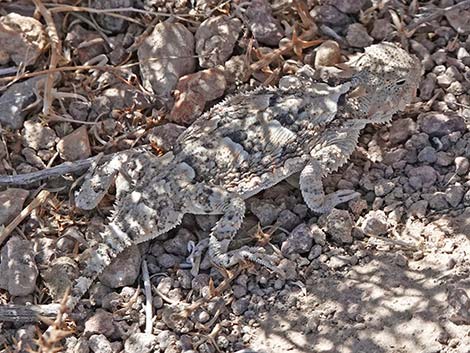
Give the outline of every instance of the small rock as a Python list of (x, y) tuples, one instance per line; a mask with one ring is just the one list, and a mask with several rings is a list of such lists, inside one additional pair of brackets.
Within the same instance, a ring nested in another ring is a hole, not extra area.
[(454, 324), (459, 325), (470, 325), (470, 299), (465, 289), (453, 286), (449, 286), (448, 290), (447, 299), (449, 306), (451, 310), (449, 318)]
[(440, 137), (451, 134), (453, 132), (457, 131), (464, 132), (466, 128), (465, 122), (463, 118), (459, 116), (450, 116), (440, 113), (435, 112), (431, 112), (420, 116), (418, 119), (419, 125), (422, 131), (431, 136), (435, 136)]
[[(13, 84), (7, 88), (0, 98), (0, 122), (6, 127), (16, 130), (20, 129), (23, 125), (24, 119), (28, 112), (28, 111), (24, 109), (34, 102), (36, 97), (35, 92), (36, 88), (44, 84), (45, 76), (38, 76), (40, 77), (31, 78), (27, 80)], [(58, 74), (55, 78), (59, 78)]]
[(251, 75), (250, 71), (249, 66), (246, 60), (246, 57), (242, 55), (237, 55), (232, 57), (224, 63), (224, 70), (225, 78), (228, 84), (231, 84), (237, 82), (244, 82), (248, 81)]
[(94, 315), (87, 319), (85, 323), (84, 334), (101, 334), (109, 338), (115, 332), (115, 328), (113, 319), (113, 315), (111, 313), (101, 309), (98, 309)]
[(136, 332), (129, 336), (126, 340), (124, 344), (124, 353), (142, 353), (155, 352), (155, 346), (157, 343), (157, 338), (155, 335), (146, 333)]
[(391, 181), (386, 180), (382, 180), (374, 186), (374, 194), (375, 192), (376, 196), (381, 197), (386, 195), (390, 193), (395, 187), (395, 183)]
[[(87, 30), (80, 25), (76, 24), (69, 28), (68, 28), (66, 37), (64, 43), (69, 47), (73, 49), (73, 56), (79, 63), (83, 64), (88, 61), (98, 56), (107, 52), (105, 41), (103, 41), (101, 36), (96, 32), (98, 31)], [(87, 45), (83, 47), (83, 43), (87, 43)]]
[(432, 196), (429, 201), (429, 206), (431, 209), (438, 210), (442, 210), (446, 209), (450, 206), (449, 205), (446, 200), (446, 194), (443, 192), (435, 192)]
[(354, 223), (348, 211), (336, 209), (333, 209), (330, 213), (321, 216), (318, 222), (324, 231), (331, 236), (334, 241), (340, 244), (349, 244), (353, 242), (352, 234), (352, 230)]
[(99, 334), (101, 335), (94, 335), (90, 336), (88, 342), (90, 350), (95, 353), (113, 353), (111, 345), (107, 338), (103, 335)]
[(315, 243), (321, 246), (325, 246), (326, 244), (326, 235), (324, 231), (315, 223), (311, 224), (309, 222), (309, 227), (311, 234), (312, 237)]
[(36, 264), (34, 254), (33, 245), (30, 241), (14, 236), (13, 235), (3, 247), (0, 254), (0, 288), (6, 289), (10, 294), (12, 296), (25, 296), (33, 293), (36, 286), (36, 281), (38, 274), (38, 270)]
[(373, 38), (369, 36), (366, 29), (362, 24), (358, 23), (352, 23), (348, 28), (347, 32), (346, 39), (349, 45), (353, 47), (362, 48), (369, 46), (373, 42)]
[(374, 39), (379, 40), (383, 40), (394, 30), (393, 26), (390, 21), (391, 20), (385, 19), (375, 19), (377, 20), (373, 21), (373, 26), (372, 30), (370, 34)]
[[(125, 19), (104, 14), (95, 14), (96, 20), (100, 26), (113, 33), (118, 33), (125, 30), (127, 26), (127, 22)], [(133, 0), (92, 0), (89, 6), (95, 9), (108, 9), (125, 8), (129, 8), (133, 6)], [(126, 15), (126, 12), (113, 12), (117, 14)]]
[(175, 22), (161, 22), (155, 26), (152, 33), (147, 37), (139, 48), (137, 53), (140, 64), (140, 69), (144, 87), (148, 90), (153, 92), (161, 98), (168, 98), (171, 91), (175, 88), (179, 78), (194, 71), (196, 62), (194, 57), (194, 39), (193, 35), (183, 24)]
[(167, 151), (171, 150), (175, 144), (177, 139), (186, 129), (185, 127), (172, 123), (168, 123), (163, 125), (157, 126), (150, 130), (148, 136), (150, 142), (163, 149)]
[(453, 207), (457, 207), (464, 197), (465, 191), (464, 187), (460, 184), (456, 183), (457, 184), (453, 185), (446, 189), (445, 196), (446, 201)]
[(348, 265), (349, 263), (348, 259), (344, 256), (336, 255), (334, 255), (330, 257), (328, 261), (328, 265), (331, 269), (336, 270), (337, 270)]
[(199, 56), (199, 65), (204, 68), (209, 68), (224, 64), (231, 55), (235, 44), (237, 40), (242, 27), (240, 20), (237, 18), (224, 15), (221, 16), (211, 17), (202, 22), (198, 28), (195, 35), (196, 45), (196, 51)]
[(285, 209), (279, 213), (279, 215), (276, 221), (276, 224), (285, 229), (289, 231), (292, 231), (300, 222), (300, 218), (293, 212), (287, 209)]
[(432, 147), (430, 146), (426, 146), (419, 152), (417, 157), (419, 162), (422, 162), (432, 164), (437, 161), (437, 159), (436, 150)]
[(217, 68), (211, 68), (196, 73), (184, 76), (179, 80), (176, 88), (175, 95), (176, 100), (168, 119), (179, 124), (189, 125), (198, 117), (201, 115), (204, 110), (206, 103), (211, 101), (223, 95), (226, 85), (225, 77), (223, 71)]
[(180, 256), (188, 256), (188, 252), (187, 245), (189, 241), (197, 242), (197, 238), (193, 233), (188, 230), (184, 228), (180, 228), (175, 236), (165, 241), (163, 244), (164, 249), (169, 253)]
[(446, 12), (445, 16), (450, 25), (456, 30), (459, 34), (468, 35), (470, 34), (470, 11), (462, 10), (456, 10), (454, 11)]
[(253, 199), (253, 201), (249, 204), (249, 208), (252, 213), (258, 218), (262, 227), (273, 224), (278, 217), (280, 212), (279, 207), (274, 204), (267, 201), (257, 199)]
[(392, 125), (389, 130), (390, 136), (389, 134), (389, 139), (392, 144), (399, 144), (407, 141), (412, 135), (416, 133), (416, 125), (415, 121), (410, 118), (406, 118), (404, 119), (400, 119), (393, 121)]
[(295, 228), (290, 234), (287, 239), (282, 243), (281, 248), (281, 252), (286, 256), (295, 253), (305, 253), (309, 252), (312, 246), (313, 242), (313, 238), (309, 227), (304, 223), (302, 223)]
[(387, 219), (385, 212), (381, 210), (375, 211), (370, 211), (365, 217), (361, 227), (362, 231), (367, 235), (372, 236), (378, 236), (386, 234), (388, 230), (388, 226)]
[(15, 188), (11, 188), (0, 192), (0, 225), (6, 225), (10, 222), (20, 213), (23, 208), (24, 203), (29, 194), (29, 191), (21, 189)]
[(323, 66), (333, 66), (337, 64), (341, 61), (341, 51), (338, 43), (332, 40), (327, 40), (320, 45), (316, 51), (314, 66), (316, 67)]
[(328, 0), (328, 4), (335, 6), (338, 10), (344, 13), (349, 14), (356, 14), (360, 12), (363, 8), (366, 3), (366, 0)]
[(246, 16), (248, 25), (254, 37), (259, 43), (271, 46), (276, 46), (284, 35), (282, 26), (278, 20), (272, 16), (271, 6), (267, 0), (251, 0), (250, 4), (246, 10), (245, 15)]
[(171, 254), (164, 253), (157, 258), (158, 264), (164, 268), (171, 268), (175, 266), (179, 263), (180, 263), (180, 258), (176, 256)]
[(50, 128), (40, 123), (40, 122), (27, 121), (24, 123), (23, 136), (23, 144), (28, 147), (32, 148), (35, 150), (43, 149), (47, 149), (54, 146), (57, 137), (54, 131)]
[(248, 309), (249, 305), (249, 299), (245, 297), (234, 301), (232, 302), (231, 307), (232, 310), (235, 315), (241, 315)]
[(468, 159), (465, 157), (457, 156), (459, 157), (456, 157), (454, 162), (455, 162), (456, 169), (455, 172), (456, 174), (462, 176), (468, 173), (470, 167), (470, 163)]
[(347, 15), (346, 15), (340, 11), (335, 7), (331, 5), (321, 5), (317, 6), (314, 6), (310, 13), (314, 20), (321, 23), (325, 23), (330, 25), (335, 26), (341, 27), (350, 23), (350, 20)]
[(23, 64), (27, 66), (34, 64), (46, 47), (48, 43), (46, 35), (42, 24), (37, 20), (31, 17), (23, 16), (12, 12), (7, 15), (0, 17), (0, 47), (2, 51), (7, 53), (15, 63), (17, 65)]
[(57, 149), (61, 158), (64, 160), (69, 161), (84, 159), (88, 158), (91, 154), (91, 148), (87, 132), (87, 129), (84, 125), (70, 134), (63, 137), (57, 144)]
[(424, 200), (419, 200), (411, 205), (409, 208), (408, 213), (410, 216), (420, 218), (424, 218), (426, 215), (427, 208), (429, 204), (428, 201)]
[(437, 177), (438, 173), (432, 167), (428, 166), (419, 166), (421, 167), (416, 167), (409, 170), (407, 174), (410, 178), (410, 183), (412, 182), (411, 178), (415, 178), (420, 181), (421, 185), (426, 188), (430, 187), (430, 186), (434, 185), (437, 180)]
[(106, 267), (99, 277), (100, 281), (107, 286), (113, 288), (117, 288), (133, 284), (140, 272), (141, 254), (138, 246), (132, 245), (126, 249), (114, 259), (110, 265)]

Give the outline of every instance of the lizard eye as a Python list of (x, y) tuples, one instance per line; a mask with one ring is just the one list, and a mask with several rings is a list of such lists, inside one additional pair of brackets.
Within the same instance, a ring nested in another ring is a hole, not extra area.
[(401, 80), (396, 81), (396, 85), (401, 85), (405, 84), (406, 80), (405, 79), (401, 79)]

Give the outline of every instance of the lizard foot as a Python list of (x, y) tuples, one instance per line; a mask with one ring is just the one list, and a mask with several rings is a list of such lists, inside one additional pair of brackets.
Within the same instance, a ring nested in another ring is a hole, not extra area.
[(335, 206), (349, 201), (361, 196), (361, 194), (353, 190), (346, 189), (342, 190), (339, 190), (333, 193), (326, 195), (323, 203), (319, 207), (312, 208), (314, 212), (321, 213), (327, 213), (331, 211)]
[(279, 257), (275, 255), (271, 254), (266, 254), (265, 249), (261, 247), (254, 247), (244, 246), (239, 249), (231, 251), (225, 254), (221, 254), (212, 260), (217, 264), (226, 268), (233, 266), (241, 262), (246, 261), (250, 261), (259, 264), (280, 275), (284, 277), (284, 272), (276, 264), (276, 262), (279, 262)]

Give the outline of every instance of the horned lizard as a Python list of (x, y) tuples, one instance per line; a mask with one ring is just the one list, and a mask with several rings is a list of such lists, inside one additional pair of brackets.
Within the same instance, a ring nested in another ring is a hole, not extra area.
[(93, 209), (117, 173), (116, 204), (101, 241), (90, 250), (80, 278), (76, 279), (69, 305), (73, 307), (95, 279), (114, 257), (130, 245), (153, 239), (177, 226), (185, 213), (203, 215), (222, 215), (209, 235), (209, 255), (214, 264), (228, 268), (245, 259), (276, 269), (271, 260), (257, 247), (245, 247), (229, 252), (229, 244), (241, 226), (245, 212), (244, 200), (300, 171), (300, 191), (307, 205), (313, 212), (324, 213), (361, 195), (353, 190), (341, 190), (326, 195), (323, 190), (322, 179), (339, 168), (346, 162), (356, 146), (360, 132), (368, 123), (384, 123), (390, 121), (393, 114), (405, 107), (415, 95), (421, 72), (419, 60), (391, 42), (369, 46), (365, 52), (347, 63), (355, 72), (350, 78), (334, 86), (313, 80), (313, 69), (305, 66), (294, 75), (283, 77), (278, 88), (262, 87), (230, 96), (204, 114), (179, 137), (173, 150), (158, 158), (148, 152), (120, 154), (108, 163), (96, 168), (76, 196), (76, 203), (80, 208)]

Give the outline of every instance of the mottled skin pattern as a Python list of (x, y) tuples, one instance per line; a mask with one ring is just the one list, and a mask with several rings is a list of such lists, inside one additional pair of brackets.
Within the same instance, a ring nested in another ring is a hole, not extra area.
[[(360, 195), (352, 190), (342, 190), (326, 195), (323, 190), (322, 178), (335, 171), (347, 161), (356, 146), (360, 132), (366, 124), (387, 122), (414, 97), (421, 73), (419, 61), (394, 44), (384, 43), (369, 47), (356, 59), (348, 63), (356, 72), (350, 79), (334, 87), (314, 82), (311, 68), (303, 67), (296, 75), (283, 78), (279, 88), (262, 88), (238, 94), (225, 100), (203, 115), (180, 136), (172, 152), (158, 158), (149, 153), (123, 153), (107, 164), (97, 168), (84, 184), (76, 199), (78, 207), (89, 209), (95, 207), (111, 182), (109, 175), (124, 168), (127, 173), (117, 173), (117, 203), (101, 242), (88, 251), (88, 257), (81, 276), (76, 282), (69, 305), (74, 306), (100, 272), (127, 246), (152, 239), (177, 226), (185, 213), (222, 215), (209, 237), (209, 253), (212, 261), (218, 266), (229, 267), (246, 258), (275, 270), (275, 266), (259, 247), (246, 247), (232, 251), (228, 250), (230, 242), (241, 226), (245, 212), (245, 199), (272, 186), (293, 174), (300, 172), (300, 189), (307, 206), (316, 213), (328, 212), (337, 205)], [(99, 175), (108, 175), (100, 180)]]

